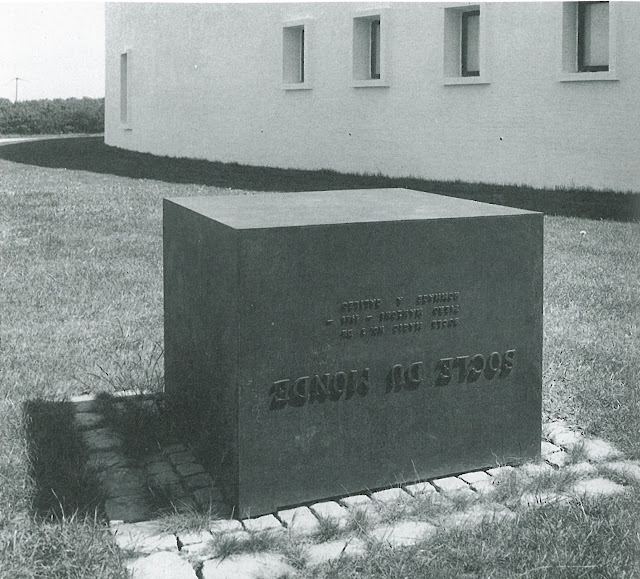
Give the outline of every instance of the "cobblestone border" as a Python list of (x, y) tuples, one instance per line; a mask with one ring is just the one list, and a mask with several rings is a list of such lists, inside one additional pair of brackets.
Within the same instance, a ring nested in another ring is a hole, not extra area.
[[(119, 547), (130, 555), (127, 567), (135, 579), (225, 579), (267, 579), (296, 573), (296, 557), (278, 552), (244, 553), (226, 557), (215, 557), (215, 546), (224, 541), (248, 542), (265, 537), (276, 541), (279, 536), (307, 567), (365, 553), (367, 542), (381, 542), (393, 547), (407, 546), (433, 535), (439, 530), (459, 526), (470, 527), (483, 523), (498, 523), (515, 517), (514, 510), (491, 499), (501, 482), (513, 474), (533, 480), (559, 470), (571, 475), (572, 485), (562, 493), (541, 491), (522, 494), (519, 505), (525, 508), (622, 493), (626, 486), (600, 474), (607, 471), (628, 482), (640, 481), (640, 461), (626, 461), (616, 448), (604, 440), (586, 437), (559, 421), (544, 424), (540, 463), (527, 463), (519, 467), (501, 466), (387, 489), (313, 504), (241, 521), (228, 518), (213, 519), (206, 532), (164, 533), (152, 519), (152, 509), (148, 502), (149, 488), (162, 489), (172, 496), (176, 510), (209, 509), (229, 517), (230, 513), (214, 480), (196, 460), (193, 450), (182, 444), (173, 444), (160, 449), (139, 464), (134, 464), (121, 454), (122, 440), (105, 422), (92, 395), (73, 398), (76, 424), (89, 450), (89, 465), (97, 471), (106, 496), (105, 509), (111, 530)], [(442, 502), (462, 501), (465, 508), (423, 520), (389, 520), (380, 514), (387, 508), (391, 512), (426, 497)], [(318, 539), (328, 521), (340, 538), (322, 541)], [(367, 532), (348, 532), (360, 522), (366, 520)]]

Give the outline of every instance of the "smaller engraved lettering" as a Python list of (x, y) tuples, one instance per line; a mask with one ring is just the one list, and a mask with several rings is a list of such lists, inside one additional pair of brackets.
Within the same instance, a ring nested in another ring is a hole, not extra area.
[(416, 305), (420, 305), (436, 303), (444, 302), (457, 301), (459, 298), (459, 292), (444, 292), (440, 293), (419, 294), (416, 299)]
[(412, 332), (416, 332), (421, 331), (422, 327), (422, 322), (412, 322), (408, 323), (395, 325), (392, 328), (392, 334), (398, 334)]
[(397, 310), (383, 311), (378, 314), (379, 321), (390, 321), (397, 320), (414, 319), (418, 319), (422, 317), (423, 311), (421, 308), (411, 308), (409, 309), (401, 309)]
[(381, 336), (384, 332), (384, 325), (379, 325), (381, 326), (362, 327), (360, 331), (360, 337), (364, 337), (368, 335), (375, 336)]
[(432, 320), (431, 325), (431, 329), (437, 329), (452, 328), (457, 326), (459, 322), (459, 318), (452, 318), (448, 319), (442, 319)]
[(384, 325), (382, 325), (378, 326), (370, 327), (369, 330), (370, 334), (374, 336), (378, 336), (383, 334), (384, 332)]
[(381, 298), (375, 298), (373, 299), (355, 300), (342, 302), (341, 306), (341, 310), (347, 312), (363, 310), (368, 309), (379, 309), (381, 302)]
[(459, 304), (451, 304), (449, 305), (439, 306), (433, 307), (432, 312), (432, 316), (446, 316), (458, 314), (460, 309)]

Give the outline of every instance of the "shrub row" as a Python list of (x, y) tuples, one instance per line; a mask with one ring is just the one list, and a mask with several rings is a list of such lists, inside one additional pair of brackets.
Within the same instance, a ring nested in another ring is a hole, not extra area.
[(0, 99), (0, 135), (26, 135), (49, 134), (88, 133), (101, 133), (104, 129), (104, 98), (85, 98), (79, 99), (75, 98), (61, 99), (30, 100), (14, 103), (6, 99)]

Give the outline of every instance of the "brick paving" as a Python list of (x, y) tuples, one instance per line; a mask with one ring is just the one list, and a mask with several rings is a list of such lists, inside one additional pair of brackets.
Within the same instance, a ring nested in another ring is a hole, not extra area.
[[(604, 440), (586, 437), (559, 421), (544, 424), (540, 461), (515, 467), (502, 466), (385, 489), (299, 507), (242, 521), (212, 515), (205, 530), (170, 532), (159, 523), (152, 499), (155, 492), (170, 497), (176, 511), (192, 512), (197, 509), (231, 516), (213, 477), (197, 462), (194, 450), (183, 444), (172, 444), (158, 450), (137, 464), (122, 454), (122, 439), (108, 425), (91, 395), (74, 398), (76, 424), (88, 449), (88, 464), (97, 474), (106, 497), (105, 508), (111, 532), (127, 558), (126, 568), (134, 579), (170, 578), (175, 579), (245, 579), (295, 577), (298, 569), (321, 565), (346, 557), (360, 557), (373, 545), (401, 548), (430, 538), (440, 530), (474, 527), (481, 524), (497, 525), (516, 517), (515, 510), (565, 504), (588, 498), (594, 500), (626, 492), (629, 486), (640, 481), (640, 461), (626, 461), (619, 451)], [(547, 489), (544, 483), (559, 472), (567, 484)], [(231, 541), (240, 548), (238, 553), (225, 555), (223, 546)], [(524, 491), (508, 500), (508, 490), (518, 483)], [(269, 552), (260, 549), (259, 537), (268, 537)]]

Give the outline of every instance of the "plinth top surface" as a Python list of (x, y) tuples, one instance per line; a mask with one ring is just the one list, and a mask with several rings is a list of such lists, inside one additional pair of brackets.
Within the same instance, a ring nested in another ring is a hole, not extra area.
[(400, 188), (375, 189), (299, 192), (287, 193), (262, 193), (237, 195), (169, 198), (170, 201), (235, 229), (256, 229), (367, 222), (407, 221), (521, 215), (535, 213), (530, 211)]

